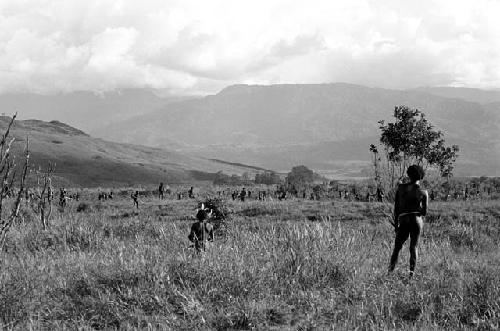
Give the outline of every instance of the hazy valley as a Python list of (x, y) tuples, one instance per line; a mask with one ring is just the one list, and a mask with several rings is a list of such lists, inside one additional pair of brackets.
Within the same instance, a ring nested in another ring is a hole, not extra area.
[(57, 162), (59, 171), (71, 182), (79, 185), (126, 184), (157, 181), (160, 177), (167, 181), (180, 182), (205, 178), (220, 170), (231, 174), (257, 170), (209, 161), (215, 159), (285, 172), (295, 165), (303, 164), (323, 174), (337, 178), (366, 176), (370, 158), (367, 146), (379, 140), (378, 120), (391, 121), (394, 106), (403, 104), (420, 109), (438, 129), (444, 131), (447, 144), (457, 144), (461, 147), (455, 173), (464, 176), (500, 175), (500, 92), (474, 89), (442, 88), (424, 88), (408, 90), (392, 90), (337, 83), (333, 84), (252, 86), (246, 85), (231, 85), (215, 95), (197, 98), (179, 97), (161, 97), (152, 90), (131, 89), (97, 95), (90, 92), (79, 92), (48, 96), (32, 94), (13, 94), (0, 96), (0, 105), (5, 112), (16, 110), (21, 118), (33, 118), (61, 121), (78, 129), (59, 130), (64, 124), (55, 122), (29, 121), (17, 122), (15, 134), (20, 138), (30, 134), (35, 160)]
[(456, 170), (459, 175), (500, 175), (500, 92), (470, 89), (434, 88), (407, 90), (391, 90), (339, 83), (337, 84), (252, 86), (242, 85), (231, 86), (212, 96), (168, 104), (153, 112), (110, 124), (92, 132), (97, 136), (115, 141), (170, 148), (207, 157), (234, 161), (277, 170), (286, 170), (297, 164), (304, 164), (315, 169), (350, 176), (359, 176), (369, 161), (368, 147), (370, 143), (378, 142), (378, 120), (391, 120), (394, 106), (403, 104), (420, 109), (437, 128), (445, 133), (447, 144), (458, 144), (461, 148)]

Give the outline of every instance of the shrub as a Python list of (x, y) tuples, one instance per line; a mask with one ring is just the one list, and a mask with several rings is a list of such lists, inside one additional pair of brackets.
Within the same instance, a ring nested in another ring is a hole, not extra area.
[(214, 228), (219, 234), (223, 234), (227, 231), (227, 227), (228, 223), (231, 219), (231, 211), (224, 200), (220, 198), (208, 198), (203, 202), (205, 207), (212, 210), (213, 215), (212, 216), (211, 223), (213, 224)]
[(91, 205), (85, 202), (80, 202), (76, 209), (77, 212), (90, 212), (91, 210)]

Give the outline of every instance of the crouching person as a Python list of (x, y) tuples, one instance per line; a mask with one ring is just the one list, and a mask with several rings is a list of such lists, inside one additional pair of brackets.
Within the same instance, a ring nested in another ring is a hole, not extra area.
[(188, 239), (193, 242), (194, 246), (198, 252), (205, 249), (205, 241), (214, 241), (214, 236), (213, 225), (206, 221), (210, 217), (210, 213), (203, 209), (199, 209), (196, 215), (197, 220), (198, 221), (192, 224), (190, 233)]

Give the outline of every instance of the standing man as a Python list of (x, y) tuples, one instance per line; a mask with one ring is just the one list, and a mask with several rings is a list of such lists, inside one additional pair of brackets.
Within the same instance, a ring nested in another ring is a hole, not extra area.
[(163, 182), (161, 182), (158, 189), (159, 199), (163, 200), (164, 198), (164, 186)]
[(63, 209), (66, 205), (66, 192), (65, 188), (60, 188), (60, 191), (59, 202), (60, 205)]
[(247, 195), (247, 192), (245, 188), (244, 187), (240, 193), (240, 198), (242, 202), (244, 202)]
[(381, 187), (379, 186), (378, 185), (376, 191), (377, 201), (379, 202), (383, 202), (384, 197), (384, 193)]
[(133, 201), (134, 207), (137, 209), (139, 209), (139, 204), (138, 199), (139, 195), (139, 191), (134, 191), (136, 192), (132, 193), (131, 197)]
[(397, 262), (399, 252), (409, 235), (410, 239), (410, 279), (414, 274), (418, 254), (417, 247), (419, 238), (423, 227), (423, 217), (427, 214), (428, 196), (427, 191), (420, 188), (420, 182), (424, 177), (425, 173), (422, 167), (417, 165), (412, 165), (407, 169), (407, 174), (410, 179), (409, 183), (399, 185), (396, 193), (394, 211), (394, 223), (396, 235), (394, 247), (390, 262), (389, 272), (393, 271)]

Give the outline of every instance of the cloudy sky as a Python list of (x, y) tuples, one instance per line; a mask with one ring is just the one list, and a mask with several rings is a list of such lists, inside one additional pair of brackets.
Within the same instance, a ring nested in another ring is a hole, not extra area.
[(139, 0), (0, 0), (0, 92), (23, 91), (50, 93), (79, 90), (105, 91), (133, 87), (152, 87), (178, 94), (203, 94), (216, 92), (225, 86), (236, 83), (303, 83), (346, 82), (390, 88), (406, 88), (420, 86), (443, 85), (494, 88), (500, 88), (500, 1), (475, 0), (471, 1), (331, 0)]

